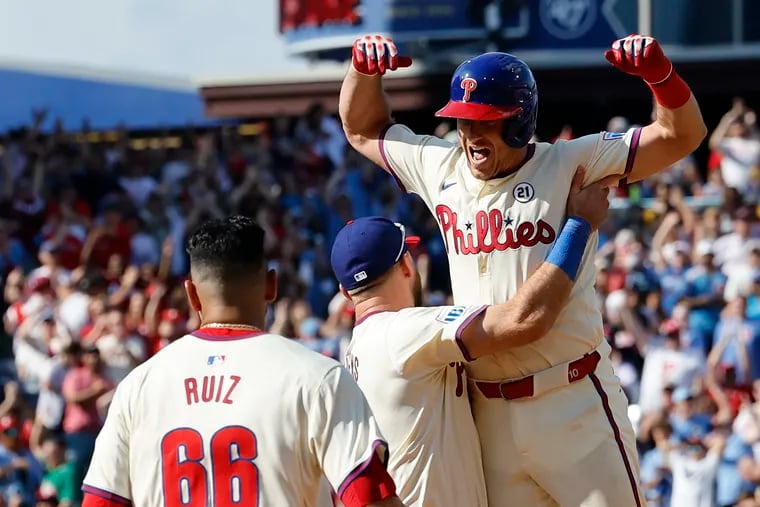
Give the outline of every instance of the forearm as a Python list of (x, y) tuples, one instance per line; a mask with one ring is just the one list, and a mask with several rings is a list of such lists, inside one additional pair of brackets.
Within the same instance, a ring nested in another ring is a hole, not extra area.
[(89, 387), (82, 390), (67, 394), (64, 396), (66, 401), (70, 403), (85, 403), (93, 400), (100, 396), (103, 391), (94, 387)]
[(111, 306), (119, 306), (126, 302), (127, 299), (130, 295), (133, 288), (132, 286), (122, 284), (119, 288), (108, 297), (108, 304)]
[(639, 321), (627, 307), (621, 310), (620, 315), (622, 323), (625, 329), (632, 334), (634, 338), (639, 351), (644, 351), (649, 343), (650, 338), (649, 334)]
[[(641, 132), (643, 136), (647, 130), (652, 130), (673, 149), (673, 160), (664, 165), (668, 165), (681, 159), (695, 149), (705, 137), (707, 132), (698, 103), (689, 86), (682, 78), (656, 42), (652, 39), (641, 48), (649, 48), (649, 59), (645, 58), (639, 70), (638, 74), (649, 87), (655, 101), (655, 121)], [(658, 151), (666, 151), (668, 146), (660, 146)], [(644, 50), (643, 58), (648, 53)]]
[(565, 305), (573, 286), (572, 280), (559, 267), (544, 262), (507, 304), (490, 307), (484, 314), (483, 327), (486, 334), (506, 348), (524, 345), (538, 339), (548, 332), (562, 309)]
[(720, 146), (720, 144), (724, 139), (730, 125), (739, 118), (739, 115), (730, 111), (723, 116), (711, 135), (709, 141), (709, 148), (712, 150), (717, 150)]
[(339, 112), (343, 127), (349, 141), (356, 136), (367, 138), (374, 138), (378, 137), (383, 128), (391, 121), (391, 113), (390, 108), (382, 88), (382, 81), (380, 76), (369, 76), (361, 74), (350, 66), (341, 88), (339, 102)]
[(696, 98), (692, 94), (683, 106), (676, 108), (669, 108), (657, 102), (655, 110), (656, 118), (654, 122), (645, 128), (656, 128), (675, 143), (684, 145), (689, 153), (704, 139), (707, 130)]
[(96, 243), (99, 237), (93, 235), (89, 235), (83, 247), (80, 255), (80, 259), (81, 265), (85, 266), (89, 265), (91, 256)]
[(488, 307), (479, 321), (474, 322), (463, 331), (462, 338), (471, 356), (476, 357), (491, 354), (502, 350), (527, 344), (539, 339), (550, 330), (564, 307), (572, 289), (577, 271), (580, 265), (588, 238), (591, 232), (590, 226), (585, 222), (572, 217), (565, 225), (548, 258), (530, 277), (510, 300), (503, 304)]
[(700, 307), (719, 305), (723, 304), (724, 302), (722, 295), (708, 294), (691, 298), (685, 298), (689, 304), (691, 308), (702, 308)]

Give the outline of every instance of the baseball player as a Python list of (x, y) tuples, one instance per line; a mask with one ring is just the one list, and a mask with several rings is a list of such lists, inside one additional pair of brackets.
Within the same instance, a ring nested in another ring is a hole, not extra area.
[(285, 506), (308, 505), (332, 506), (328, 488), (322, 487), (325, 476), (345, 506), (401, 506), (386, 467), (387, 448), (364, 397), (352, 377), (336, 362), (313, 352), (294, 341), (263, 332), (266, 304), (276, 296), (275, 272), (267, 271), (263, 251), (264, 231), (249, 218), (237, 216), (204, 223), (188, 241), (192, 278), (185, 282), (188, 300), (203, 322), (198, 330), (176, 341), (131, 372), (118, 386), (104, 426), (98, 437), (93, 458), (83, 486), (85, 507), (118, 506)]
[(605, 218), (608, 206), (606, 186), (595, 184), (581, 192), (582, 176), (579, 172), (568, 203), (569, 218), (545, 263), (532, 275), (509, 302), (499, 305), (419, 307), (420, 278), (406, 245), (416, 243), (418, 238), (406, 236), (404, 226), (381, 217), (366, 217), (350, 222), (337, 234), (331, 255), (331, 264), (342, 291), (355, 305), (357, 322), (345, 358), (345, 365), (362, 388), (384, 435), (388, 438), (390, 453), (388, 470), (396, 483), (400, 499), (409, 507), (487, 506), (480, 446), (467, 395), (464, 362), (536, 340), (551, 326), (567, 300), (589, 235)]
[[(408, 127), (392, 123), (380, 78), (386, 71), (411, 65), (411, 58), (400, 56), (392, 40), (377, 36), (364, 36), (354, 43), (351, 64), (341, 89), (339, 109), (348, 140), (355, 149), (394, 175), (401, 188), (420, 196), (437, 219), (447, 248), (454, 300), (457, 305), (498, 304), (511, 298), (547, 255), (565, 218), (565, 201), (575, 166), (585, 166), (587, 183), (617, 174), (632, 182), (643, 179), (694, 151), (707, 133), (696, 100), (654, 38), (634, 35), (615, 41), (604, 57), (620, 70), (643, 78), (656, 100), (656, 119), (649, 125), (624, 132), (604, 132), (554, 144), (530, 142), (535, 130), (538, 96), (532, 72), (524, 62), (507, 53), (486, 53), (464, 61), (455, 71), (450, 85), (451, 101), (436, 115), (457, 118), (458, 145), (430, 136), (415, 135)], [(592, 260), (597, 244), (596, 234), (589, 242), (570, 300), (545, 338), (469, 363), (473, 411), (482, 443), (485, 477), (491, 506), (640, 506), (643, 502), (637, 483), (638, 467), (633, 430), (627, 415), (627, 402), (608, 358), (610, 349), (603, 336), (601, 316), (594, 300), (595, 275)], [(587, 358), (596, 351), (603, 359), (589, 372)]]

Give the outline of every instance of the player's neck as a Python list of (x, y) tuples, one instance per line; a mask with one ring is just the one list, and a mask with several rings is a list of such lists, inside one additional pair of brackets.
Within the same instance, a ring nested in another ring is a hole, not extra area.
[(259, 308), (255, 306), (243, 308), (242, 307), (217, 305), (207, 308), (205, 306), (201, 313), (202, 319), (201, 328), (205, 324), (213, 323), (217, 325), (222, 324), (239, 325), (252, 326), (263, 330), (265, 326), (265, 308)]
[(387, 312), (393, 312), (414, 306), (412, 301), (405, 301), (404, 299), (396, 297), (388, 297), (382, 294), (370, 296), (370, 297), (355, 304), (355, 315), (356, 321), (361, 321), (364, 317), (374, 313)]

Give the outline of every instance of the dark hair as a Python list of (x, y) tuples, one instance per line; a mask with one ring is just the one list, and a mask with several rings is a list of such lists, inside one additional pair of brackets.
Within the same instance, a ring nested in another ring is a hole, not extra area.
[(198, 269), (215, 278), (221, 282), (226, 281), (233, 281), (259, 273), (265, 265), (264, 250), (264, 231), (252, 218), (241, 215), (235, 215), (226, 218), (209, 220), (201, 224), (189, 238), (186, 250), (190, 258), (191, 269), (197, 273)]

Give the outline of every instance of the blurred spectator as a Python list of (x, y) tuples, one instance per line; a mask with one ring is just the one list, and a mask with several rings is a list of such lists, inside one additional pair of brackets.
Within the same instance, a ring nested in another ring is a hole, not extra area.
[(37, 496), (38, 501), (43, 500), (54, 501), (57, 507), (69, 507), (81, 500), (80, 483), (75, 464), (66, 460), (66, 448), (65, 441), (58, 435), (52, 434), (42, 440), (40, 453), (45, 469)]
[(691, 387), (685, 387), (681, 386), (676, 388), (673, 392), (671, 400), (673, 404), (670, 413), (669, 423), (673, 431), (673, 435), (678, 441), (693, 442), (699, 441), (707, 435), (712, 428), (711, 418), (704, 408), (698, 404)]
[(746, 196), (757, 195), (758, 181), (760, 166), (760, 139), (758, 138), (757, 119), (755, 112), (747, 107), (743, 99), (736, 98), (731, 109), (723, 117), (709, 139), (709, 147), (720, 154), (720, 168), (722, 179), (726, 186), (737, 190)]
[(730, 301), (741, 296), (748, 297), (755, 292), (756, 279), (760, 276), (760, 243), (754, 245), (745, 260), (731, 269), (727, 270), (727, 276), (726, 285), (724, 293), (724, 301)]
[(728, 397), (728, 402), (733, 415), (737, 413), (743, 397), (751, 392), (750, 386), (752, 379), (752, 345), (756, 338), (755, 328), (749, 324), (745, 316), (746, 307), (744, 298), (738, 297), (729, 303), (723, 311), (715, 332), (715, 344), (708, 358), (708, 380), (718, 383)]
[(707, 355), (712, 345), (712, 336), (718, 321), (724, 303), (723, 296), (725, 290), (726, 276), (720, 272), (715, 264), (715, 254), (712, 241), (703, 238), (696, 246), (694, 254), (697, 263), (685, 273), (687, 284), (684, 296), (680, 301), (689, 307), (689, 322), (690, 342), (691, 346), (701, 349)]
[(653, 442), (655, 446), (642, 454), (640, 465), (640, 476), (642, 487), (649, 507), (667, 507), (671, 505), (672, 477), (668, 463), (668, 443), (672, 437), (672, 429), (666, 419), (661, 418), (650, 429), (652, 435), (645, 439)]
[(710, 434), (709, 438), (690, 441), (683, 445), (667, 451), (668, 461), (673, 477), (673, 482), (670, 506), (675, 507), (715, 507), (715, 482), (719, 464), (725, 444), (725, 436), (717, 434)]
[(34, 456), (21, 440), (21, 426), (19, 420), (14, 415), (5, 415), (0, 418), (0, 493), (5, 503), (19, 506), (19, 502), (28, 503), (34, 501), (34, 493), (37, 489), (42, 478), (42, 468)]
[(723, 271), (729, 273), (744, 266), (752, 251), (760, 245), (756, 231), (752, 231), (756, 227), (755, 220), (756, 216), (754, 209), (747, 207), (740, 207), (733, 215), (733, 225), (730, 232), (716, 239), (714, 245), (716, 262), (723, 266)]
[(82, 364), (68, 371), (63, 380), (62, 392), (66, 402), (65, 413), (62, 426), (66, 436), (66, 445), (72, 452), (80, 480), (84, 477), (84, 473), (94, 450), (95, 439), (102, 425), (103, 399), (115, 387), (105, 374), (103, 365), (98, 348), (92, 344), (84, 348), (82, 355)]
[[(47, 112), (35, 111), (29, 125), (0, 139), (0, 280), (3, 290), (0, 336), (0, 417), (13, 416), (20, 437), (3, 436), (8, 445), (26, 452), (27, 442), (47, 471), (42, 484), (18, 481), (6, 493), (24, 497), (29, 505), (66, 505), (79, 499), (78, 484), (117, 382), (140, 363), (198, 326), (199, 316), (189, 309), (182, 285), (187, 273), (186, 235), (202, 220), (238, 212), (255, 216), (267, 233), (266, 250), (279, 279), (279, 298), (268, 310), (269, 329), (341, 362), (354, 323), (353, 307), (340, 293), (328, 264), (333, 235), (355, 216), (380, 214), (402, 222), (423, 241), (415, 250), (427, 305), (451, 303), (447, 256), (436, 220), (416, 197), (401, 193), (392, 177), (348, 147), (338, 119), (316, 103), (296, 117), (279, 116), (257, 126), (259, 135), (242, 135), (234, 125), (160, 134), (140, 148), (122, 127), (100, 142), (58, 129), (44, 135), (40, 130)], [(608, 221), (600, 230), (596, 264), (597, 295), (615, 370), (629, 399), (641, 454), (641, 478), (650, 506), (695, 505), (713, 494), (717, 505), (760, 505), (751, 498), (760, 483), (760, 387), (760, 225), (757, 221), (759, 148), (755, 113), (739, 99), (714, 131), (706, 165), (700, 156), (687, 156), (653, 178), (620, 188)], [(431, 134), (458, 143), (456, 125), (442, 121)], [(622, 132), (634, 125), (631, 119), (616, 115), (607, 122), (606, 131)], [(564, 124), (557, 138), (567, 139), (586, 134)]]

